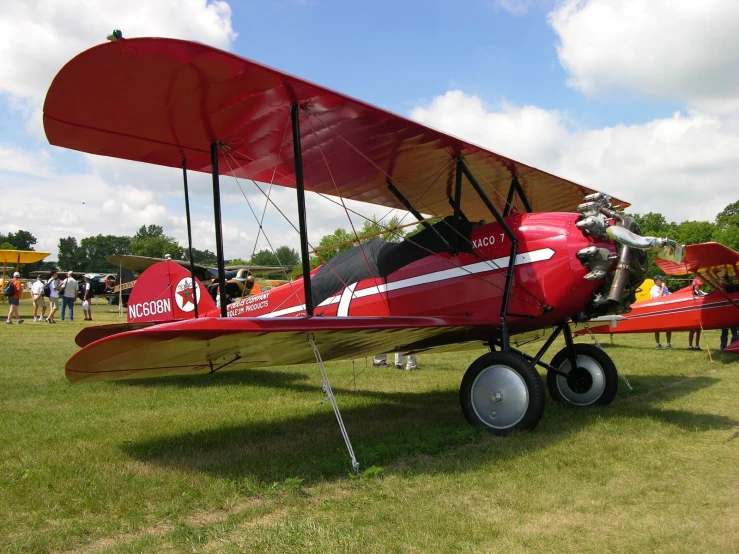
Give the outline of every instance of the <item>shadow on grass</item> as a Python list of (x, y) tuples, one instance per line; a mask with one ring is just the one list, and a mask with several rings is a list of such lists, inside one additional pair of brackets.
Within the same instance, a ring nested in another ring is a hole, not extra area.
[[(312, 378), (308, 373), (291, 371), (278, 371), (263, 369), (240, 369), (233, 371), (223, 371), (210, 374), (179, 376), (169, 376), (157, 378), (137, 379), (118, 381), (111, 381), (115, 386), (128, 387), (155, 388), (204, 388), (231, 385), (248, 385), (281, 388), (299, 381), (307, 381)], [(306, 387), (305, 388), (316, 391), (316, 387)]]
[[(305, 416), (223, 426), (123, 445), (125, 453), (141, 461), (183, 470), (208, 473), (231, 479), (269, 483), (296, 476), (308, 479), (333, 478), (347, 474), (351, 465), (330, 406), (326, 403), (320, 412)], [(488, 434), (467, 424), (459, 408), (458, 392), (454, 391), (439, 391), (424, 393), (389, 393), (362, 391), (355, 392), (334, 388), (358, 460), (364, 469), (372, 465), (388, 465), (421, 455), (433, 455), (478, 442), (489, 442)], [(556, 406), (548, 399), (543, 432), (523, 433), (497, 441), (494, 456), (500, 460), (519, 456), (561, 440), (602, 418), (649, 418), (692, 431), (733, 428), (739, 423), (730, 418), (686, 410), (663, 409), (654, 404), (675, 399), (715, 384), (719, 379), (706, 377), (684, 378), (652, 376), (642, 379), (636, 394), (621, 393), (612, 405), (601, 409), (572, 409)], [(297, 374), (257, 371), (262, 377), (261, 385), (315, 392), (315, 387), (294, 382)], [(473, 464), (480, 456), (468, 456), (464, 463)]]

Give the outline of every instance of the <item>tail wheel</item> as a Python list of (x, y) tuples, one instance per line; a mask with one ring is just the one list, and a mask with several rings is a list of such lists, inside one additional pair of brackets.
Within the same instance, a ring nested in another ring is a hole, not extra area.
[(616, 367), (610, 357), (600, 349), (593, 345), (577, 344), (574, 346), (578, 368), (571, 369), (567, 348), (560, 350), (553, 358), (551, 365), (564, 372), (569, 373), (566, 377), (549, 370), (547, 376), (547, 385), (551, 398), (558, 402), (580, 407), (589, 406), (600, 406), (610, 404), (616, 395), (618, 387), (618, 375)]
[(505, 435), (517, 430), (529, 430), (534, 428), (542, 418), (544, 407), (544, 392), (541, 378), (532, 364), (520, 355), (509, 352), (492, 352), (479, 357), (466, 371), (460, 387), (460, 400), (463, 413), (470, 424), (487, 428), (492, 434)]

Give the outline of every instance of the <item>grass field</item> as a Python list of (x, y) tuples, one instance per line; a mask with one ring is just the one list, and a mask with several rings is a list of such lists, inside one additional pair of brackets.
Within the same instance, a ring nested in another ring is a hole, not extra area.
[[(674, 334), (676, 350), (655, 352), (651, 336), (623, 336), (603, 345), (635, 389), (630, 393), (622, 382), (614, 404), (602, 409), (566, 409), (548, 400), (544, 418), (535, 431), (500, 439), (468, 426), (459, 408), (458, 388), (465, 368), (480, 352), (419, 356), (420, 372), (367, 367), (365, 361), (326, 364), (363, 473), (354, 478), (330, 405), (322, 404), (318, 368), (311, 365), (132, 382), (70, 385), (63, 376), (64, 361), (76, 350), (72, 337), (85, 325), (79, 312), (75, 321), (52, 325), (30, 322), (0, 327), (0, 551), (5, 552), (561, 552), (739, 552), (739, 356), (687, 351), (687, 334)], [(96, 323), (119, 321), (101, 305), (95, 310)], [(718, 332), (707, 332), (702, 344), (717, 348)]]

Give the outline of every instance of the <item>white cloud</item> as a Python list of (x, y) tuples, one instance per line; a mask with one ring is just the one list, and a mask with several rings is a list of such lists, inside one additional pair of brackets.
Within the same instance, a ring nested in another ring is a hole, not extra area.
[(669, 220), (681, 221), (691, 219), (713, 220), (716, 214), (728, 204), (737, 200), (736, 175), (739, 170), (739, 120), (710, 114), (694, 110), (638, 125), (620, 125), (597, 130), (574, 130), (561, 113), (530, 106), (517, 107), (505, 105), (497, 109), (484, 106), (479, 98), (453, 91), (434, 99), (428, 106), (411, 111), (412, 118), (510, 157), (622, 198), (633, 203), (631, 210), (640, 213), (651, 211), (663, 213)]
[(43, 136), (41, 125), (41, 108), (45, 94), (54, 76), (68, 60), (84, 50), (105, 41), (105, 37), (115, 28), (121, 29), (125, 36), (161, 36), (195, 40), (228, 50), (236, 35), (231, 26), (231, 9), (224, 0), (128, 0), (124, 2), (116, 0), (17, 0), (0, 3), (0, 94), (8, 95), (10, 108), (22, 112), (28, 119), (28, 127), (36, 136)]
[(551, 4), (556, 0), (493, 0), (492, 4), (496, 9), (504, 11), (516, 16), (521, 16), (526, 14), (534, 8), (546, 6)]
[(560, 62), (570, 75), (568, 84), (590, 96), (602, 96), (612, 92), (633, 94), (642, 97), (682, 101), (704, 110), (733, 111), (739, 108), (739, 74), (736, 70), (739, 64), (739, 2), (719, 0), (564, 0), (549, 15), (549, 22), (559, 37), (558, 54)]

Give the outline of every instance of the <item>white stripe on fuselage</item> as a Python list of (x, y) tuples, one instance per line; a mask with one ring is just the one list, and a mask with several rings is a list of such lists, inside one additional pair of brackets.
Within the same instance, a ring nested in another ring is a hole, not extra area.
[[(339, 303), (337, 316), (347, 316), (352, 298), (361, 298), (391, 291), (459, 278), (465, 276), (502, 270), (508, 267), (510, 255), (496, 259), (447, 269), (389, 283), (370, 287), (358, 291), (354, 290), (358, 283), (353, 283), (345, 288), (341, 294), (332, 296), (320, 303), (318, 307)], [(556, 252), (549, 247), (516, 255), (515, 266), (526, 265), (551, 259)], [(305, 304), (257, 316), (258, 317), (277, 317), (299, 312), (305, 310)]]

